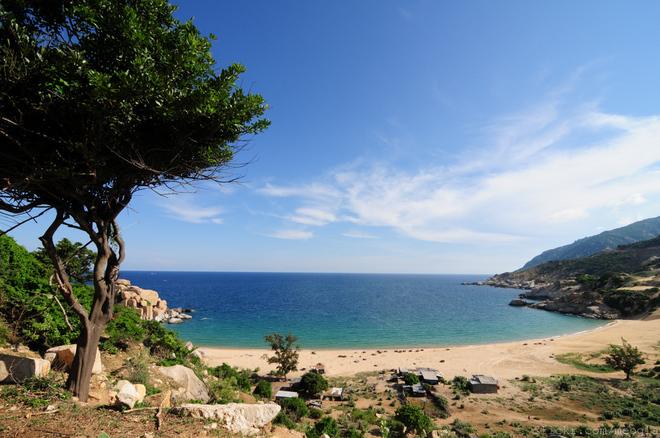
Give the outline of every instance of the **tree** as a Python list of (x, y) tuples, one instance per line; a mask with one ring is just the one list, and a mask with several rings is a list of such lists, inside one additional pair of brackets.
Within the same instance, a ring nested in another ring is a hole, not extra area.
[(274, 356), (268, 358), (268, 363), (273, 363), (277, 364), (276, 375), (285, 377), (292, 371), (296, 371), (299, 357), (299, 347), (296, 343), (298, 338), (289, 333), (286, 337), (280, 334), (274, 333), (269, 335), (265, 336), (265, 340), (274, 352)]
[(313, 397), (328, 389), (328, 382), (321, 374), (311, 371), (304, 374), (301, 379), (299, 386), (301, 392), (309, 397)]
[(433, 425), (431, 420), (419, 406), (407, 404), (397, 408), (395, 415), (395, 419), (405, 425), (408, 431), (414, 431), (423, 436), (431, 432)]
[[(93, 267), (96, 254), (80, 242), (72, 242), (65, 238), (59, 241), (55, 247), (58, 257), (62, 260), (70, 279), (75, 282), (82, 284), (93, 280)], [(44, 248), (40, 248), (34, 252), (37, 259), (48, 268), (52, 270), (52, 262), (47, 252)]]
[[(40, 241), (53, 266), (56, 287), (80, 320), (81, 331), (67, 386), (81, 401), (87, 401), (92, 368), (99, 339), (112, 314), (117, 290), (115, 283), (126, 252), (117, 219), (138, 190), (149, 189), (168, 194), (199, 181), (229, 182), (237, 179), (229, 174), (235, 154), (245, 146), (245, 136), (258, 133), (270, 124), (262, 116), (267, 108), (261, 95), (246, 93), (235, 84), (245, 68), (237, 64), (218, 69), (210, 50), (212, 37), (203, 37), (191, 21), (181, 22), (174, 17), (175, 8), (165, 0), (51, 0), (5, 0), (0, 8), (0, 197), (0, 211), (13, 216), (17, 226), (43, 215), (50, 221)], [(54, 235), (64, 226), (81, 231), (91, 242), (96, 253), (93, 270), (94, 299), (89, 312), (83, 307), (74, 294), (71, 276), (54, 243)]]
[(408, 372), (403, 375), (403, 380), (406, 385), (410, 385), (419, 384), (420, 382), (418, 375)]
[(626, 375), (626, 380), (629, 380), (637, 365), (645, 364), (645, 361), (641, 352), (638, 348), (631, 345), (624, 339), (622, 337), (622, 346), (611, 344), (608, 349), (608, 354), (605, 358), (605, 361), (608, 365), (617, 370), (624, 371)]

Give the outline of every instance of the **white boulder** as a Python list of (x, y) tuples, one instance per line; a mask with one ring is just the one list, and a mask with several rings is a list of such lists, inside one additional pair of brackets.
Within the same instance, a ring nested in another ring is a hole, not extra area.
[(177, 409), (178, 413), (183, 416), (188, 416), (196, 418), (217, 420), (220, 426), (232, 433), (244, 435), (255, 435), (259, 433), (261, 429), (272, 421), (280, 411), (281, 407), (276, 403), (256, 404), (228, 403), (230, 404), (217, 405), (184, 404)]
[(144, 385), (138, 384), (134, 385), (126, 380), (119, 380), (115, 386), (116, 398), (115, 404), (123, 405), (131, 409), (135, 406), (135, 404), (142, 401), (146, 394), (146, 389)]
[(158, 367), (159, 372), (175, 381), (181, 387), (172, 393), (172, 397), (175, 402), (179, 403), (191, 400), (199, 400), (205, 403), (211, 400), (206, 387), (204, 384), (191, 369), (181, 365), (175, 365), (167, 367)]

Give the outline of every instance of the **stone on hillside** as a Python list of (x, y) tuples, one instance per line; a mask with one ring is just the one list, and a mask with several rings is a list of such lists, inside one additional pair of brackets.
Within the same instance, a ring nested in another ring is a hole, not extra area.
[(50, 372), (50, 363), (46, 360), (38, 358), (23, 357), (6, 354), (0, 354), (0, 383), (20, 383), (26, 379), (32, 377), (44, 377)]
[[(69, 345), (63, 345), (51, 348), (47, 350), (44, 356), (45, 359), (52, 364), (53, 369), (58, 369), (66, 371), (69, 371), (71, 367), (78, 347), (74, 344)], [(103, 365), (102, 365), (100, 352), (97, 347), (95, 360), (92, 371), (93, 374), (99, 374), (103, 372)]]
[(132, 409), (136, 403), (143, 400), (146, 393), (145, 386), (140, 384), (134, 385), (126, 380), (121, 380), (115, 385), (116, 395), (115, 404), (122, 405)]
[(205, 403), (209, 401), (210, 399), (207, 389), (203, 382), (199, 379), (191, 369), (181, 365), (176, 365), (167, 367), (158, 367), (159, 372), (175, 381), (181, 387), (172, 393), (172, 397), (175, 402), (180, 403), (191, 400), (199, 400)]
[(176, 410), (181, 416), (189, 416), (195, 418), (217, 420), (220, 426), (232, 433), (246, 435), (254, 435), (259, 434), (261, 429), (272, 421), (280, 411), (281, 407), (276, 403), (256, 404), (229, 403), (222, 405), (211, 405), (189, 404), (183, 405)]

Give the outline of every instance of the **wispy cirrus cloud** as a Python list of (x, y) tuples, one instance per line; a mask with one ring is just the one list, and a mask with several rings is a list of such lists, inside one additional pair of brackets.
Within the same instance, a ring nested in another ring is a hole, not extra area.
[[(260, 191), (265, 195), (296, 198), (302, 204), (288, 217), (292, 222), (320, 226), (333, 222), (346, 222), (353, 226), (386, 227), (418, 240), (459, 243), (500, 242), (527, 238), (543, 229), (586, 220), (594, 215), (608, 214), (642, 205), (654, 196), (660, 196), (660, 116), (638, 117), (602, 112), (594, 102), (569, 108), (560, 95), (553, 94), (548, 100), (520, 113), (500, 118), (483, 128), (487, 139), (484, 146), (448, 165), (403, 170), (390, 163), (350, 164), (338, 170), (329, 171), (325, 178), (297, 186), (279, 186), (270, 184)], [(324, 216), (306, 215), (301, 213), (322, 212)], [(631, 216), (626, 210), (621, 216)]]
[(160, 205), (162, 209), (166, 211), (168, 216), (175, 219), (186, 222), (196, 224), (212, 223), (213, 224), (222, 224), (223, 220), (220, 216), (223, 211), (221, 207), (202, 206), (189, 199), (169, 197), (164, 200)]
[(279, 230), (267, 235), (269, 237), (280, 239), (291, 240), (306, 240), (311, 238), (315, 235), (313, 232), (305, 230), (285, 229), (283, 230)]

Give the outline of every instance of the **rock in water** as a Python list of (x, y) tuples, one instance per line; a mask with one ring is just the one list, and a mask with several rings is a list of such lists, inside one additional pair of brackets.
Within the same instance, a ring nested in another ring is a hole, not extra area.
[(281, 407), (275, 403), (255, 404), (229, 403), (230, 404), (217, 405), (184, 404), (176, 410), (181, 415), (195, 418), (210, 419), (218, 420), (220, 425), (232, 433), (246, 435), (255, 435), (259, 433), (261, 429), (272, 421), (280, 411)]
[(203, 382), (199, 379), (191, 369), (181, 365), (175, 365), (167, 367), (158, 367), (158, 371), (164, 375), (174, 380), (181, 388), (173, 392), (172, 397), (175, 402), (179, 403), (191, 400), (200, 400), (206, 404), (210, 399), (207, 389)]
[(520, 307), (527, 306), (529, 303), (527, 301), (520, 299), (513, 299), (509, 304), (509, 306)]
[[(53, 369), (60, 369), (65, 371), (69, 371), (72, 365), (77, 348), (76, 344), (72, 344), (68, 345), (63, 345), (50, 348), (46, 352), (43, 358), (50, 362)], [(92, 371), (93, 374), (99, 374), (103, 372), (103, 366), (99, 349), (97, 348), (95, 360)]]
[(50, 362), (40, 358), (34, 358), (17, 356), (5, 354), (0, 354), (0, 383), (21, 383), (26, 379), (32, 377), (46, 377), (50, 370)]

